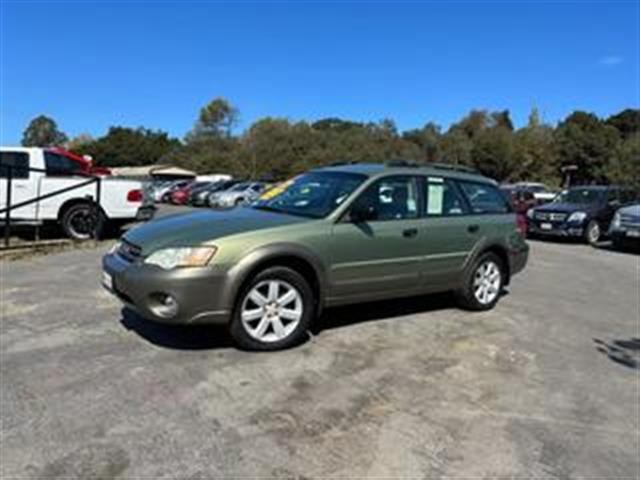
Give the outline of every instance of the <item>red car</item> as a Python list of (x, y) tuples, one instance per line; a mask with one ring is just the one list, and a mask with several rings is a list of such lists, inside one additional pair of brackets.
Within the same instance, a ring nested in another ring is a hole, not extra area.
[(78, 171), (86, 174), (104, 176), (111, 175), (111, 170), (105, 167), (98, 167), (94, 166), (91, 157), (79, 155), (75, 153), (64, 149), (60, 147), (53, 147), (46, 150), (67, 158), (75, 162), (78, 166)]
[(191, 190), (198, 187), (203, 186), (210, 182), (192, 182), (188, 184), (171, 192), (170, 195), (170, 203), (177, 205), (184, 205), (188, 203), (190, 196)]

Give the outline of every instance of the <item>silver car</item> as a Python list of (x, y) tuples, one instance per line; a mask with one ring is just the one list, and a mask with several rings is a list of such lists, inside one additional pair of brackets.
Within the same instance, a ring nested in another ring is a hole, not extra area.
[(209, 205), (213, 208), (229, 208), (249, 203), (258, 198), (265, 188), (265, 184), (258, 182), (244, 182), (235, 185), (229, 189), (221, 192), (214, 192), (209, 198)]

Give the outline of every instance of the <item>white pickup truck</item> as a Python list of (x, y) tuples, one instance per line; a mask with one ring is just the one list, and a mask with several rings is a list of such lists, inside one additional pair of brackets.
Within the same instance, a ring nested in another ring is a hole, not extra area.
[[(97, 181), (90, 182), (97, 177), (82, 173), (82, 166), (71, 158), (61, 154), (56, 149), (11, 147), (0, 147), (0, 224), (6, 224), (6, 216), (7, 200), (14, 206), (35, 198), (40, 200), (20, 206), (9, 211), (11, 224), (39, 225), (48, 222), (58, 222), (66, 235), (74, 239), (85, 239), (90, 237), (93, 232), (95, 213), (93, 206), (98, 190)], [(108, 177), (100, 177), (99, 212), (95, 231), (100, 237), (108, 228), (117, 227), (134, 220), (145, 220), (153, 217), (154, 207), (145, 203), (142, 182)], [(65, 192), (45, 197), (54, 192), (68, 188)], [(9, 182), (9, 172), (11, 172), (11, 182)], [(8, 187), (11, 183), (10, 193)]]

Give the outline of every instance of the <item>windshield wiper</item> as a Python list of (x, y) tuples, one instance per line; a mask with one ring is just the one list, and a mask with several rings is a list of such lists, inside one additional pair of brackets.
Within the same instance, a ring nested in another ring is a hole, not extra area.
[(289, 213), (287, 212), (277, 208), (266, 205), (252, 205), (252, 208), (260, 210), (278, 213)]
[(320, 216), (315, 214), (297, 211), (293, 210), (289, 210), (279, 209), (271, 206), (265, 205), (253, 205), (252, 208), (260, 210), (268, 211), (287, 215), (298, 216), (308, 218), (323, 218)]

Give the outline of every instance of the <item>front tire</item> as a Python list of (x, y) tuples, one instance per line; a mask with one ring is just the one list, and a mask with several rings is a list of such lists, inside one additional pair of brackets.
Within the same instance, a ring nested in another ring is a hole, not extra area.
[(255, 275), (245, 286), (238, 297), (230, 326), (230, 335), (240, 347), (248, 350), (269, 351), (285, 349), (301, 343), (306, 337), (308, 329), (313, 317), (315, 300), (312, 290), (305, 278), (294, 270), (284, 267), (271, 267)]
[(591, 220), (587, 225), (584, 233), (586, 242), (592, 246), (596, 246), (599, 241), (601, 236), (601, 232), (600, 227), (597, 221)]
[(490, 252), (483, 254), (477, 259), (465, 280), (463, 287), (455, 293), (460, 307), (470, 310), (483, 311), (492, 309), (498, 301), (504, 284), (505, 272), (506, 267), (499, 256)]

